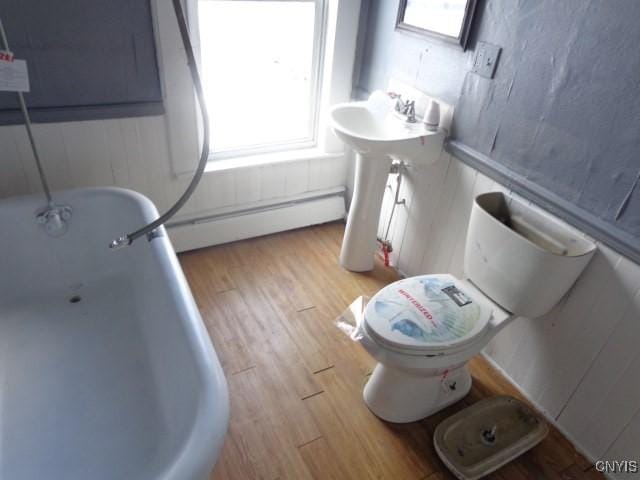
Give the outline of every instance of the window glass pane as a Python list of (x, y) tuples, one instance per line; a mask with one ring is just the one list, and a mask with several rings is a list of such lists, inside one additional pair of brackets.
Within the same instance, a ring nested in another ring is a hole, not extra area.
[(199, 20), (203, 81), (211, 122), (212, 145), (214, 152), (311, 139), (313, 135), (311, 120), (315, 103), (312, 93), (315, 2), (199, 0)]

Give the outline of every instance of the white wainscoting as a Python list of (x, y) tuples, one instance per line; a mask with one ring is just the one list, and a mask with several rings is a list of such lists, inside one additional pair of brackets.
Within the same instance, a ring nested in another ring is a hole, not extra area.
[[(34, 132), (52, 190), (90, 186), (117, 186), (138, 191), (152, 199), (160, 211), (166, 210), (182, 193), (190, 179), (190, 175), (174, 175), (171, 166), (171, 157), (166, 133), (165, 116), (34, 125)], [(345, 155), (338, 155), (298, 160), (206, 173), (192, 198), (179, 213), (178, 219), (182, 219), (214, 214), (220, 210), (235, 206), (239, 208), (262, 201), (286, 198), (308, 192), (320, 191), (345, 185), (348, 165)], [(40, 192), (41, 186), (24, 127), (18, 126), (0, 127), (0, 198)]]
[[(600, 243), (598, 252), (570, 292), (552, 312), (540, 319), (518, 319), (495, 338), (484, 351), (544, 413), (560, 427), (581, 451), (593, 459), (639, 459), (640, 451), (640, 267)], [(485, 191), (508, 191), (501, 185), (466, 165), (443, 150), (437, 163), (426, 167), (410, 168), (401, 188), (400, 197), (406, 199), (406, 205), (397, 205), (389, 236), (392, 240), (392, 262), (406, 275), (448, 272), (462, 276), (465, 237), (473, 197)], [(381, 218), (380, 231), (385, 232), (394, 191), (389, 187)], [(389, 184), (395, 188), (395, 176), (390, 176)]]

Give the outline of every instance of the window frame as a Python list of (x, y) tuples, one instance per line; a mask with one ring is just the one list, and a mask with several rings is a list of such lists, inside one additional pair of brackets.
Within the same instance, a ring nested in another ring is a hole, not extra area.
[[(231, 149), (213, 152), (209, 153), (209, 161), (227, 160), (240, 157), (297, 150), (310, 149), (317, 147), (319, 138), (324, 74), (324, 69), (328, 23), (328, 6), (329, 0), (277, 0), (284, 2), (295, 2), (314, 3), (315, 7), (314, 24), (313, 53), (310, 91), (311, 105), (311, 113), (307, 119), (310, 133), (309, 137), (276, 143), (260, 144), (248, 147)], [(190, 28), (195, 39), (197, 60), (201, 63), (202, 49), (199, 28), (199, 16), (198, 9), (200, 1), (217, 1), (215, 0), (188, 0), (189, 4), (188, 12)], [(274, 1), (272, 0), (251, 0), (255, 1)], [(215, 139), (215, 130), (211, 137)]]

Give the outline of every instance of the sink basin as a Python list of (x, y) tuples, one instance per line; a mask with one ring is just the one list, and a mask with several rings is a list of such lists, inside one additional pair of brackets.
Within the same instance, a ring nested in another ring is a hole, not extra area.
[(427, 164), (435, 162), (439, 156), (445, 134), (443, 131), (429, 131), (422, 122), (409, 123), (395, 112), (395, 101), (382, 91), (375, 91), (367, 101), (343, 103), (333, 106), (330, 111), (330, 125), (336, 136), (356, 152), (356, 162), (354, 190), (339, 261), (343, 267), (352, 271), (367, 271), (372, 269), (376, 247), (376, 233), (386, 184), (393, 159), (411, 164)]
[(442, 132), (429, 131), (422, 122), (409, 123), (396, 114), (394, 110), (389, 108), (387, 99), (371, 99), (367, 101), (344, 103), (336, 105), (330, 111), (331, 126), (335, 134), (344, 142), (360, 154), (382, 154), (400, 160), (408, 162), (421, 162), (425, 157), (425, 151), (428, 147), (427, 140), (429, 136), (443, 136)]

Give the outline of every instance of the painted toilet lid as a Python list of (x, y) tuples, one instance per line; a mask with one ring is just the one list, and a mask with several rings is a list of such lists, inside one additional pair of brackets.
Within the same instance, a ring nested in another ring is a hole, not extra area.
[(459, 347), (471, 342), (484, 332), (491, 317), (492, 309), (467, 288), (452, 275), (426, 275), (407, 278), (388, 285), (371, 298), (365, 309), (364, 318), (367, 330), (374, 339), (393, 348), (414, 353), (422, 353), (446, 350), (455, 347)]

